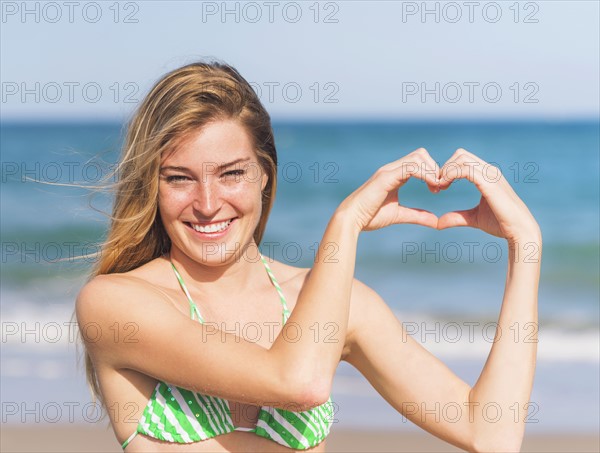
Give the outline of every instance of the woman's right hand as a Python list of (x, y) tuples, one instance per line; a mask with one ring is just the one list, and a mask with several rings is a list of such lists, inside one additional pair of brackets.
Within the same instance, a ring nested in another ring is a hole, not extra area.
[(426, 182), (430, 191), (434, 193), (439, 192), (439, 166), (424, 148), (420, 148), (398, 160), (385, 165), (377, 170), (365, 183), (345, 199), (338, 207), (338, 211), (346, 213), (355, 223), (359, 231), (369, 231), (379, 229), (394, 224), (408, 223), (421, 225), (433, 228), (437, 228), (438, 219), (436, 215), (426, 210), (406, 207), (399, 204), (398, 191), (412, 176), (418, 178)]

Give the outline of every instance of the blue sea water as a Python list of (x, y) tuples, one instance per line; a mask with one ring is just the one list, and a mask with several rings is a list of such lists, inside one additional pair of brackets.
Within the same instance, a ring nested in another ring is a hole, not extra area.
[[(280, 123), (274, 125), (279, 160), (277, 196), (261, 248), (263, 253), (295, 265), (310, 267), (315, 248), (334, 209), (349, 194), (369, 178), (377, 168), (423, 146), (441, 165), (461, 146), (497, 166), (540, 223), (544, 239), (539, 313), (540, 327), (539, 358), (544, 374), (537, 376), (534, 394), (541, 402), (541, 428), (554, 429), (562, 424), (560, 406), (581, 410), (592, 395), (598, 401), (600, 246), (599, 229), (599, 122), (577, 122), (452, 123)], [(110, 211), (110, 196), (101, 193), (90, 199), (90, 191), (71, 184), (95, 185), (117, 159), (124, 131), (121, 124), (5, 124), (0, 125), (0, 142), (2, 165), (0, 229), (2, 237), (1, 307), (3, 320), (2, 347), (2, 397), (26, 395), (23, 381), (73, 378), (75, 371), (65, 371), (64, 364), (74, 357), (73, 342), (63, 337), (52, 344), (45, 332), (22, 337), (21, 330), (38, 322), (68, 322), (74, 298), (91, 262), (68, 260), (75, 254), (91, 252), (106, 232), (107, 218), (98, 211)], [(408, 224), (361, 234), (355, 276), (379, 292), (401, 321), (411, 325), (417, 338), (436, 355), (456, 365), (456, 372), (475, 381), (491, 345), (481, 336), (478, 341), (452, 341), (450, 332), (436, 326), (452, 323), (478, 322), (482, 325), (497, 320), (505, 281), (507, 252), (501, 240), (469, 228), (435, 231)], [(421, 181), (411, 180), (399, 191), (402, 203), (439, 213), (476, 206), (480, 198), (476, 189), (466, 181), (458, 181), (444, 193), (432, 195)], [(340, 399), (353, 408), (350, 395), (358, 393), (364, 384), (349, 368), (340, 369)], [(556, 372), (568, 382), (576, 380), (581, 390), (573, 389), (568, 403), (556, 401)], [(598, 426), (598, 406), (588, 417), (592, 426)], [(380, 399), (365, 394), (373, 409)], [(354, 414), (346, 419), (348, 424), (359, 423)], [(69, 351), (53, 349), (56, 345), (69, 346)]]
[[(599, 182), (598, 123), (562, 123), (336, 124), (289, 124), (274, 125), (279, 156), (278, 193), (263, 243), (262, 252), (299, 266), (310, 266), (314, 256), (314, 244), (319, 241), (331, 213), (346, 196), (368, 179), (377, 168), (423, 145), (440, 164), (446, 160), (460, 146), (499, 166), (507, 179), (535, 216), (543, 231), (542, 315), (557, 313), (579, 314), (589, 321), (598, 314), (599, 252)], [(59, 258), (66, 258), (100, 240), (106, 229), (106, 217), (90, 208), (89, 204), (109, 212), (110, 200), (107, 194), (97, 194), (91, 199), (89, 190), (33, 182), (97, 184), (116, 161), (123, 130), (120, 124), (53, 124), (47, 125), (3, 124), (1, 131), (2, 167), (2, 196), (3, 286), (19, 288), (33, 280), (51, 279), (65, 270), (65, 264), (51, 263)], [(456, 229), (439, 232), (416, 226), (403, 225), (361, 235), (356, 275), (383, 291), (394, 308), (410, 309), (410, 301), (396, 295), (413, 289), (433, 295), (446, 285), (445, 277), (466, 290), (472, 285), (501, 283), (507, 252), (502, 241), (471, 229)], [(419, 180), (410, 180), (400, 193), (401, 202), (437, 213), (474, 206), (480, 197), (475, 188), (466, 181), (456, 182), (450, 190), (433, 196)], [(471, 312), (464, 297), (457, 298), (455, 306), (432, 296), (427, 303), (443, 309)], [(419, 275), (439, 284), (418, 287)], [(488, 306), (493, 314), (497, 299)], [(482, 311), (488, 302), (479, 300)]]

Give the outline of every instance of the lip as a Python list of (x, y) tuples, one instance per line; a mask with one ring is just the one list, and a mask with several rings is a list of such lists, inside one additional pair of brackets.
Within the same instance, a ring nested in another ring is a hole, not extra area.
[[(208, 233), (204, 233), (197, 231), (192, 227), (190, 222), (184, 222), (186, 228), (190, 230), (195, 236), (201, 239), (218, 239), (224, 237), (229, 231), (231, 227), (236, 223), (237, 217), (234, 217), (229, 224), (224, 230), (217, 232)], [(203, 223), (199, 223), (193, 222), (196, 224), (204, 226), (223, 222), (223, 220), (218, 222)]]

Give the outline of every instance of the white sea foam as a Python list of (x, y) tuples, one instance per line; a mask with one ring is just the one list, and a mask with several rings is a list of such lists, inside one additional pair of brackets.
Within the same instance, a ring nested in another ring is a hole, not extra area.
[[(396, 311), (395, 315), (402, 323), (406, 333), (440, 359), (466, 359), (485, 360), (496, 340), (497, 321), (489, 319), (482, 320), (440, 319), (433, 318), (429, 314), (400, 312)], [(571, 362), (576, 361), (594, 363), (600, 363), (600, 332), (596, 326), (586, 320), (578, 325), (572, 320), (562, 323), (552, 320), (539, 322), (539, 328), (534, 324), (513, 324), (501, 330), (500, 340), (507, 339), (516, 343), (526, 343), (537, 342), (537, 361), (554, 362)]]
[[(78, 326), (72, 318), (74, 302), (64, 297), (49, 297), (55, 303), (48, 303), (31, 294), (2, 291), (2, 301), (1, 344), (4, 355), (16, 356), (33, 353), (44, 356), (61, 355), (73, 356), (78, 343)], [(407, 336), (397, 339), (399, 347), (411, 337), (440, 359), (464, 359), (485, 360), (493, 345), (496, 328), (495, 320), (490, 318), (480, 320), (455, 317), (442, 319), (433, 317), (427, 313), (403, 312), (395, 311), (395, 315), (403, 324)], [(592, 363), (600, 363), (600, 332), (595, 324), (585, 321), (572, 320), (541, 320), (538, 333), (538, 361), (557, 362), (567, 362), (578, 361)], [(535, 325), (522, 326), (513, 325), (502, 331), (502, 337), (522, 343), (534, 341)], [(48, 365), (48, 375), (58, 375)], [(15, 365), (15, 370), (21, 370), (20, 366)]]

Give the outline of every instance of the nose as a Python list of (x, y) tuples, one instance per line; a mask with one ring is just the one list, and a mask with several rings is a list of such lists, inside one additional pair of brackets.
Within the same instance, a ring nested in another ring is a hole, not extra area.
[(206, 181), (200, 183), (195, 191), (192, 207), (196, 211), (203, 217), (209, 219), (213, 217), (218, 212), (221, 207), (222, 203), (221, 197), (218, 188), (211, 184), (211, 181)]

